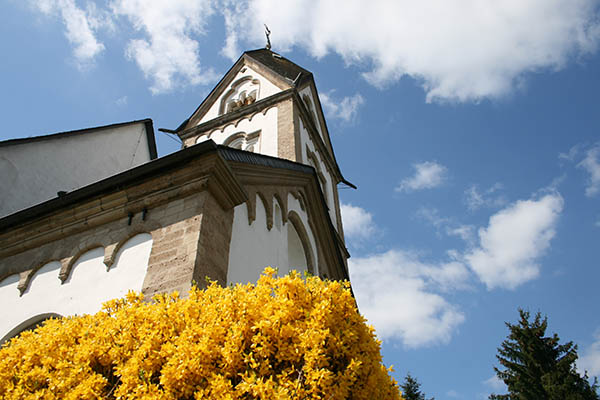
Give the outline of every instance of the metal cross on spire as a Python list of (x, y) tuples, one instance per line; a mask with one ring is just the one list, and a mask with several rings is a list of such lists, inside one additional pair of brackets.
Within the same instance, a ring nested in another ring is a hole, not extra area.
[(266, 48), (268, 50), (272, 49), (271, 48), (270, 36), (271, 32), (266, 24), (264, 24), (265, 28), (265, 33), (267, 41)]

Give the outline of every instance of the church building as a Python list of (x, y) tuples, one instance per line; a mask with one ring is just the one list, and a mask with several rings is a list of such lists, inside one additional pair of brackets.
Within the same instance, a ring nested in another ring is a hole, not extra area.
[(347, 260), (337, 187), (342, 184), (354, 187), (343, 176), (338, 167), (312, 73), (267, 48), (245, 52), (199, 106), (176, 130), (163, 130), (179, 136), (184, 146), (178, 151), (157, 159), (153, 125), (150, 119), (23, 139), (0, 142), (0, 278), (0, 301), (3, 306), (0, 321), (0, 343), (50, 317), (98, 312), (103, 302), (125, 295), (129, 290), (140, 291), (148, 298), (157, 293), (178, 291), (184, 296), (192, 285), (204, 286), (207, 278), (223, 285), (256, 281), (265, 266), (277, 267), (281, 276), (293, 269), (332, 279), (348, 279)]

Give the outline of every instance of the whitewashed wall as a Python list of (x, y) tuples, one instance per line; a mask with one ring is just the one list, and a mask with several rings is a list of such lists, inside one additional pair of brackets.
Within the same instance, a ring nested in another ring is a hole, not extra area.
[(242, 119), (234, 124), (230, 124), (221, 129), (212, 130), (209, 134), (201, 136), (197, 139), (196, 143), (211, 139), (218, 144), (223, 144), (229, 138), (240, 133), (249, 134), (260, 132), (259, 143), (253, 152), (265, 155), (277, 157), (278, 144), (277, 135), (277, 116), (278, 110), (276, 105), (262, 112), (260, 112)]
[(232, 86), (241, 79), (246, 78), (255, 79), (259, 81), (260, 89), (256, 100), (260, 100), (266, 98), (279, 92), (282, 90), (279, 88), (266, 78), (256, 71), (249, 67), (244, 66), (238, 73), (232, 81), (232, 83), (213, 104), (207, 112), (201, 119), (198, 124), (201, 124), (218, 117), (222, 100)]
[(115, 261), (108, 271), (103, 261), (104, 251), (101, 247), (89, 250), (80, 256), (74, 265), (68, 278), (62, 284), (59, 278), (61, 264), (56, 261), (49, 262), (36, 272), (22, 296), (17, 288), (19, 278), (17, 274), (9, 276), (0, 283), (0, 303), (2, 307), (2, 318), (0, 318), (0, 343), (9, 338), (33, 322), (39, 317), (53, 314), (63, 316), (89, 314), (99, 311), (103, 302), (124, 296), (129, 290), (141, 291), (148, 264), (152, 243), (151, 234), (140, 234), (133, 237), (124, 244), (117, 254)]
[(144, 163), (150, 160), (145, 124), (140, 123), (37, 141), (0, 147), (0, 185), (3, 189), (0, 193), (0, 217), (4, 216), (56, 197), (58, 191), (70, 191), (100, 180)]
[[(227, 280), (228, 284), (255, 282), (266, 266), (278, 267), (279, 275), (284, 275), (293, 269), (300, 272), (307, 271), (307, 256), (304, 251), (299, 235), (290, 219), (284, 225), (281, 209), (277, 204), (277, 200), (273, 198), (274, 208), (273, 228), (268, 231), (266, 210), (262, 201), (257, 194), (256, 203), (256, 219), (249, 225), (248, 220), (248, 211), (245, 203), (237, 206), (234, 210), (234, 221), (230, 248), (228, 274)], [(308, 216), (302, 209), (298, 200), (289, 193), (288, 198), (288, 210), (296, 213), (299, 217), (308, 237), (309, 252), (315, 269), (314, 273), (318, 275), (318, 259), (315, 239), (308, 223)]]

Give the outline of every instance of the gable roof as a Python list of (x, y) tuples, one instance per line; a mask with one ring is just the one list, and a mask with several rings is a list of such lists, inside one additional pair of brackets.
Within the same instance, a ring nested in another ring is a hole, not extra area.
[(4, 147), (14, 145), (18, 145), (43, 141), (48, 140), (59, 139), (71, 136), (79, 135), (92, 132), (115, 128), (141, 123), (145, 124), (150, 159), (154, 159), (157, 158), (157, 151), (154, 133), (153, 123), (152, 119), (147, 118), (140, 120), (136, 120), (125, 122), (87, 128), (44, 135), (24, 138), (11, 139), (3, 141), (0, 141), (0, 147)]
[(279, 54), (264, 48), (244, 52), (242, 55), (226, 73), (209, 94), (200, 104), (189, 117), (185, 120), (174, 130), (166, 130), (164, 131), (175, 133), (182, 131), (188, 123), (201, 109), (206, 107), (206, 112), (210, 106), (218, 97), (221, 92), (227, 88), (225, 87), (242, 66), (245, 60), (251, 60), (260, 64), (281, 78), (287, 84), (296, 88), (306, 82), (306, 80), (312, 78), (312, 73), (289, 60)]
[(303, 78), (313, 75), (312, 73), (273, 51), (264, 48), (248, 51), (247, 50), (244, 54), (267, 67), (276, 73), (290, 81), (291, 85), (295, 87), (298, 87)]

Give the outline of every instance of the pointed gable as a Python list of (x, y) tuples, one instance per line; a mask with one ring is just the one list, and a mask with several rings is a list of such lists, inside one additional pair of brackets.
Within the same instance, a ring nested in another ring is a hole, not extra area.
[(276, 53), (266, 49), (259, 49), (245, 52), (192, 115), (188, 120), (181, 124), (177, 131), (185, 130), (214, 119), (229, 112), (234, 111), (244, 106), (269, 97), (282, 91), (292, 88), (313, 74)]

